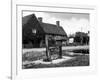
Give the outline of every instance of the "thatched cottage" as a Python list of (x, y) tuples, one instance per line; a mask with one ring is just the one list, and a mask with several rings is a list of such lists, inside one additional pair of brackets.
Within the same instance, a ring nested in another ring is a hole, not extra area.
[[(22, 18), (22, 38), (23, 48), (28, 48), (39, 47), (37, 48), (41, 47), (45, 47), (46, 45), (50, 46), (54, 46), (58, 44), (58, 45), (62, 45), (63, 42), (66, 42), (67, 38), (67, 35), (63, 28), (60, 26), (60, 21), (55, 21), (56, 24), (54, 24), (44, 23), (42, 17), (37, 18), (35, 15), (36, 14), (32, 14), (27, 16), (26, 16)], [(59, 43), (60, 41), (61, 43), (61, 44)]]

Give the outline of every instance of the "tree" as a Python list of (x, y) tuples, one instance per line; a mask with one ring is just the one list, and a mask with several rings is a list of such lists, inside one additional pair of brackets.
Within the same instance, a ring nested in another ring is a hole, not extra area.
[(84, 45), (85, 44), (89, 44), (89, 37), (87, 33), (81, 32), (76, 32), (74, 39), (74, 42), (78, 44)]

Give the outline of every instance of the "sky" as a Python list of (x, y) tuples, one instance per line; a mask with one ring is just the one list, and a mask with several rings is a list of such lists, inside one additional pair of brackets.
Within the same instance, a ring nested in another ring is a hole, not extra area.
[(71, 34), (73, 34), (78, 31), (87, 32), (88, 32), (90, 27), (89, 20), (89, 14), (87, 13), (69, 13), (65, 12), (67, 13), (62, 13), (48, 12), (36, 12), (32, 11), (34, 12), (30, 11), (32, 12), (26, 11), (23, 12), (23, 17), (31, 14), (35, 14), (37, 18), (40, 17), (44, 18), (43, 19), (43, 22), (47, 23), (56, 24), (56, 21), (60, 21), (60, 26), (62, 26), (64, 30), (65, 30), (68, 35)]

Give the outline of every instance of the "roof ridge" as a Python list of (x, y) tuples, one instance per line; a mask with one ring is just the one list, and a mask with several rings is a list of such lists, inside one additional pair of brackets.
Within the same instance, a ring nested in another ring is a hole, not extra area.
[[(57, 26), (58, 25), (49, 23), (43, 22), (42, 23), (47, 24), (56, 26), (57, 28)], [(40, 25), (41, 23), (41, 21), (40, 23), (39, 21)], [(63, 26), (58, 26), (61, 27)]]

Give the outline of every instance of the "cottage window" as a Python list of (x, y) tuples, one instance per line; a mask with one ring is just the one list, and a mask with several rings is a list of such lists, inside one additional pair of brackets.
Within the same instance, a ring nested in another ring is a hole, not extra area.
[(36, 34), (36, 29), (32, 29), (32, 33)]

